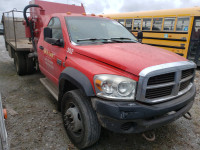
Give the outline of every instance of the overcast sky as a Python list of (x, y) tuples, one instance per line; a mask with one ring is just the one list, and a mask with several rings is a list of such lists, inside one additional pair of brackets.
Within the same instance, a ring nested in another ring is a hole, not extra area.
[[(136, 11), (155, 10), (165, 9), (182, 8), (192, 7), (196, 6), (200, 6), (200, 0), (44, 0), (47, 1), (63, 3), (74, 4), (80, 5), (80, 3), (83, 3), (86, 10), (86, 13), (93, 13), (98, 14), (107, 13), (126, 12)], [(18, 10), (23, 10), (23, 9), (29, 2), (29, 0), (0, 0), (0, 20), (1, 18), (2, 12), (8, 11), (13, 9), (14, 7)]]

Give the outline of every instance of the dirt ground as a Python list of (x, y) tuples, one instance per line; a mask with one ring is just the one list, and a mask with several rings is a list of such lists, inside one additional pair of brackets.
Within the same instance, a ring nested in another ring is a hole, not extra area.
[[(0, 36), (0, 91), (2, 94), (3, 103), (8, 111), (8, 118), (6, 121), (6, 126), (11, 150), (60, 150), (75, 149), (68, 138), (64, 129), (62, 120), (61, 113), (57, 111), (56, 101), (38, 80), (44, 76), (40, 73), (36, 73), (32, 75), (22, 76), (17, 75), (14, 67), (13, 60), (9, 57), (5, 48), (3, 36)], [(156, 138), (155, 142), (148, 142), (139, 134), (131, 134), (127, 135), (121, 134), (116, 134), (103, 129), (99, 142), (90, 149), (93, 150), (134, 150), (132, 149), (141, 150), (180, 150), (187, 149), (200, 150), (200, 75), (200, 69), (198, 69), (196, 73), (196, 77), (195, 81), (197, 86), (197, 95), (193, 107), (190, 111), (194, 118), (190, 121), (183, 118), (183, 117), (170, 124), (155, 130)]]

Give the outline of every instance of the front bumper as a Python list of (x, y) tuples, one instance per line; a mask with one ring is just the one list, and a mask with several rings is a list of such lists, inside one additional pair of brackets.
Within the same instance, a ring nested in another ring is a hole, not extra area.
[(171, 122), (177, 119), (182, 116), (189, 111), (193, 104), (195, 95), (196, 95), (196, 89), (194, 85), (187, 93), (179, 97), (163, 103), (151, 105), (144, 104), (140, 102), (136, 101), (132, 102), (122, 102), (108, 101), (98, 98), (92, 98), (92, 104), (97, 114), (100, 124), (104, 127), (112, 131), (119, 133), (138, 133), (153, 129)]

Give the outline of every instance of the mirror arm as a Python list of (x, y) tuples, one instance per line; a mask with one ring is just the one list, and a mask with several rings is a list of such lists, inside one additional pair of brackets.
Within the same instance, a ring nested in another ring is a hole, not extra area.
[(60, 41), (63, 39), (58, 39), (55, 43), (51, 43), (51, 45), (62, 46), (63, 46), (64, 43)]

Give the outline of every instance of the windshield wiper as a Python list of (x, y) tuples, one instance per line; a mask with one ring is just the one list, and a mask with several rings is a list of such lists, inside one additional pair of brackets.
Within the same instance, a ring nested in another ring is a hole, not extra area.
[[(85, 39), (78, 39), (77, 42), (84, 41), (99, 41), (99, 40), (102, 42), (110, 40), (111, 39), (107, 39), (101, 38), (103, 39), (99, 38), (87, 38)], [(101, 41), (102, 39), (103, 41)]]
[(82, 39), (78, 39), (77, 42), (86, 41), (90, 41), (94, 42), (98, 41), (102, 43), (110, 43), (117, 42), (121, 43), (134, 42), (135, 44), (136, 41), (131, 40), (133, 39), (121, 37), (117, 37), (115, 38), (109, 38), (111, 39), (103, 38), (90, 38)]
[(111, 38), (113, 40), (117, 39), (124, 40), (132, 40), (130, 38), (120, 37), (115, 37)]
[(134, 43), (138, 42), (129, 38), (123, 37), (115, 37), (110, 39), (117, 42), (123, 42), (121, 43), (128, 42), (134, 42)]

